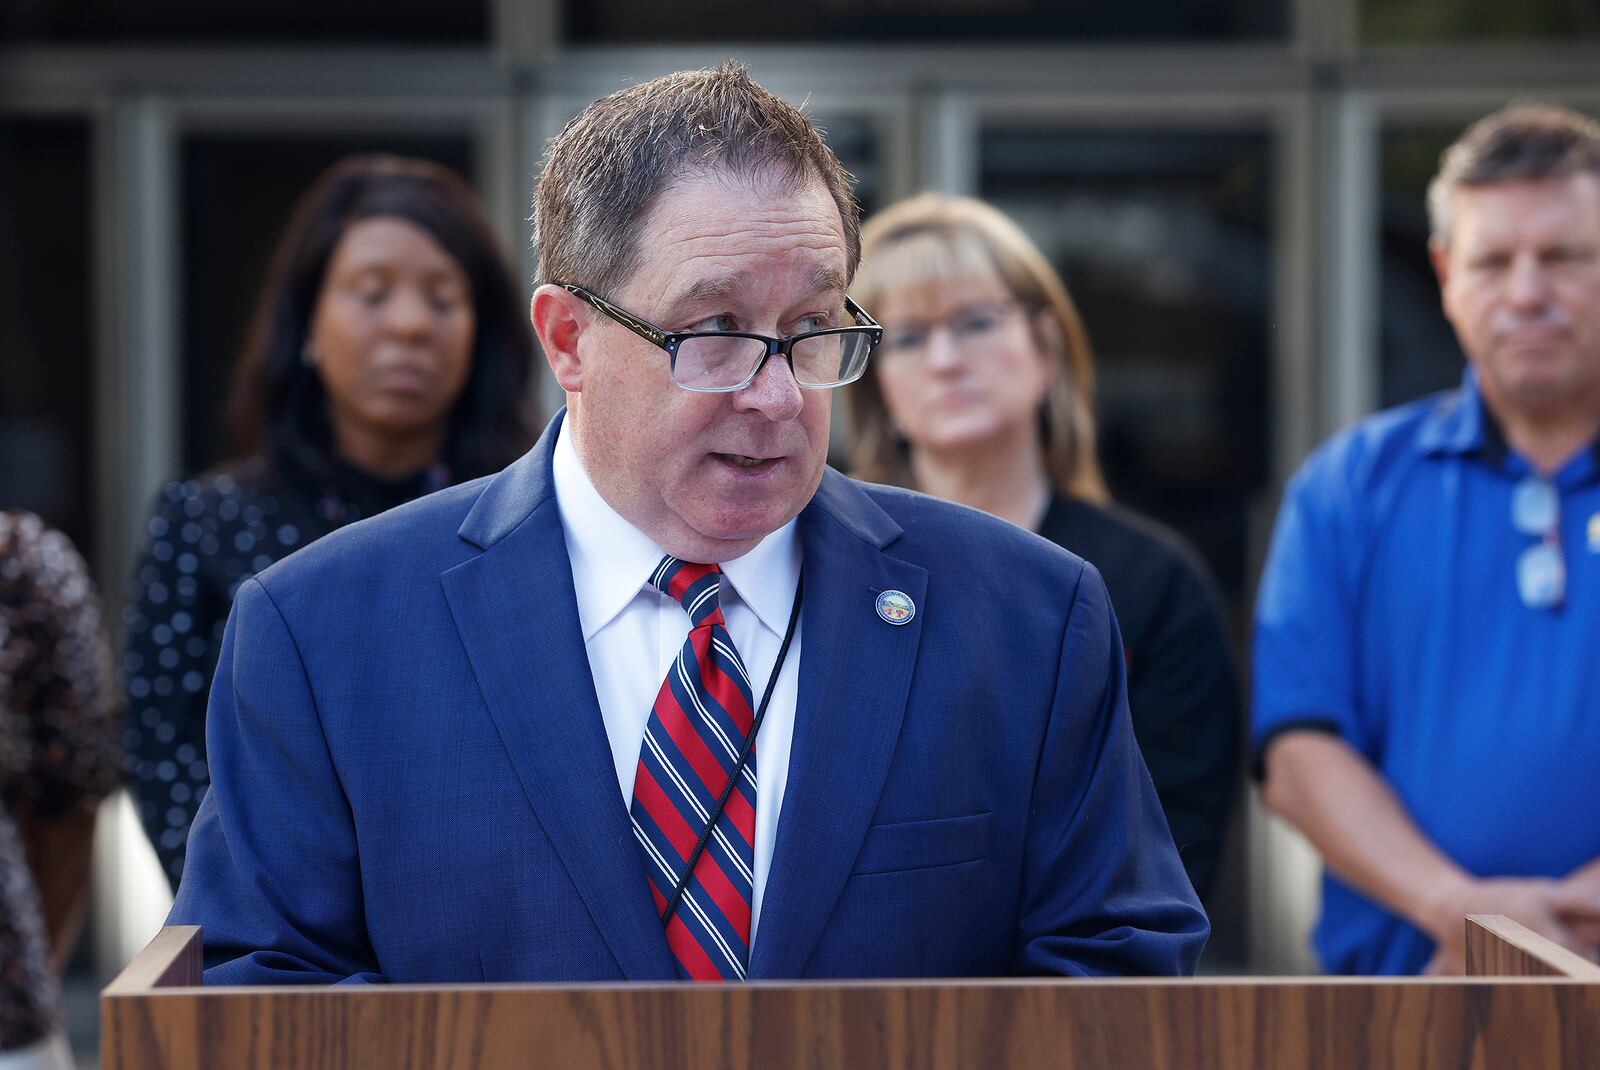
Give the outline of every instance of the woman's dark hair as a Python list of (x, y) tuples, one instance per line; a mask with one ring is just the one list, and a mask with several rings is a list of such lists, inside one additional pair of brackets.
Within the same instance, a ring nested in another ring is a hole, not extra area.
[(476, 320), (469, 378), (450, 413), (442, 458), (455, 482), (498, 471), (523, 453), (533, 441), (526, 405), (535, 352), (527, 313), (474, 193), (461, 177), (434, 162), (386, 155), (349, 156), (326, 171), (298, 201), (274, 255), (250, 328), (235, 368), (229, 412), (235, 447), (243, 457), (262, 451), (271, 460), (291, 454), (331, 459), (334, 448), (322, 380), (301, 357), (332, 255), (350, 225), (378, 217), (398, 218), (423, 229), (460, 267), (469, 281)]

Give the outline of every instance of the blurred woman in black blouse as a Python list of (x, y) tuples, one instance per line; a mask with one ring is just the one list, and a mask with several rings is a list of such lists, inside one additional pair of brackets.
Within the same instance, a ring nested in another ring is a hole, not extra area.
[(174, 888), (181, 876), (187, 831), (209, 781), (205, 759), (204, 720), (210, 681), (232, 599), (241, 582), (331, 530), (449, 485), (498, 471), (530, 447), (533, 438), (528, 407), (534, 352), (526, 310), (475, 197), (463, 179), (431, 162), (379, 156), (347, 158), (324, 174), (300, 200), (275, 254), (235, 375), (230, 415), (239, 461), (164, 488), (147, 523), (145, 545), (131, 581), (123, 671), (129, 699), (124, 749), (142, 820)]
[(870, 219), (862, 231), (863, 262), (851, 292), (886, 328), (871, 369), (848, 396), (854, 430), (854, 475), (870, 481), (898, 484), (980, 508), (1032, 530), (1088, 560), (1101, 571), (1122, 630), (1134, 731), (1191, 881), (1202, 898), (1210, 892), (1239, 766), (1240, 699), (1226, 633), (1211, 582), (1197, 556), (1179, 536), (1111, 502), (1098, 465), (1092, 396), (1093, 368), (1086, 333), (1060, 277), (1018, 226), (998, 210), (975, 199), (926, 194), (891, 206)]

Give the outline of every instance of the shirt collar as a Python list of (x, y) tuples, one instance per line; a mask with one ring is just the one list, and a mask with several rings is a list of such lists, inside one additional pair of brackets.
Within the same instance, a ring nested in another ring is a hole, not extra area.
[[(1443, 396), (1421, 425), (1417, 440), (1419, 450), (1429, 456), (1447, 455), (1478, 456), (1497, 467), (1504, 466), (1512, 454), (1502, 428), (1484, 401), (1478, 382), (1478, 371), (1470, 365), (1466, 368), (1460, 389)], [(1589, 448), (1589, 468), (1600, 469), (1600, 438)], [(1570, 462), (1563, 471), (1573, 471)], [(1578, 478), (1585, 478), (1580, 471)]]
[(1498, 424), (1487, 410), (1478, 387), (1476, 369), (1469, 365), (1464, 372), (1461, 386), (1441, 399), (1424, 421), (1418, 434), (1417, 445), (1423, 453), (1432, 456), (1444, 454), (1463, 456), (1478, 455), (1496, 466), (1504, 461), (1508, 453), (1506, 441)]
[(779, 637), (785, 634), (793, 606), (801, 568), (801, 552), (796, 534), (798, 521), (792, 520), (770, 534), (744, 555), (721, 565), (723, 573), (736, 594), (770, 632)]
[[(562, 421), (553, 453), (552, 476), (573, 576), (581, 628), (585, 642), (619, 615), (643, 588), (665, 552), (611, 507), (595, 488), (582, 465), (569, 432), (570, 421)], [(743, 601), (767, 629), (780, 636), (786, 631), (800, 570), (800, 550), (796, 536), (796, 522), (792, 520), (767, 536), (744, 556), (720, 565), (734, 597)]]

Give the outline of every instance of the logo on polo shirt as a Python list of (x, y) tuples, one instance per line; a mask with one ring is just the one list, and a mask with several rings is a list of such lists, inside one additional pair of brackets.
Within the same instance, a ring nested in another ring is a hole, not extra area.
[(1587, 527), (1587, 540), (1589, 552), (1600, 553), (1600, 513), (1595, 513), (1589, 519)]

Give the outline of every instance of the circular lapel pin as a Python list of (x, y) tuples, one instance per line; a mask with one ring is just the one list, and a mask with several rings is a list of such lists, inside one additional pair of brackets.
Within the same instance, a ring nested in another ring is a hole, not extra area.
[(876, 610), (881, 619), (890, 624), (898, 626), (908, 624), (916, 614), (915, 604), (906, 593), (896, 590), (888, 590), (880, 593), (876, 600)]

